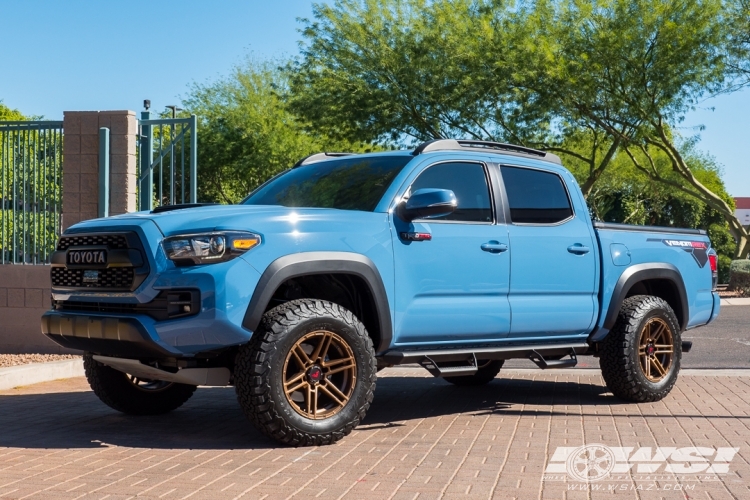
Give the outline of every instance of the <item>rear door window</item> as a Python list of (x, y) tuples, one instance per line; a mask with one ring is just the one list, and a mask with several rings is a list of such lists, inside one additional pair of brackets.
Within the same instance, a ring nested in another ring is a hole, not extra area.
[(561, 222), (572, 217), (573, 213), (568, 194), (562, 179), (557, 174), (534, 169), (504, 166), (500, 166), (510, 209), (511, 222), (525, 224), (552, 224)]

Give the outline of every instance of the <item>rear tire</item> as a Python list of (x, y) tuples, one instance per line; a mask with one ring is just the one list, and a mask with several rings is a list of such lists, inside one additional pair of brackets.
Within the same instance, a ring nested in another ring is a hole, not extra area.
[(474, 375), (462, 376), (442, 377), (449, 383), (460, 386), (479, 386), (484, 385), (494, 380), (500, 371), (504, 363), (504, 360), (487, 360), (483, 366), (479, 360), (480, 367)]
[(181, 406), (191, 397), (197, 388), (196, 386), (169, 382), (134, 379), (130, 376), (94, 360), (91, 353), (84, 353), (83, 360), (86, 377), (92, 389), (102, 402), (114, 409), (123, 413), (134, 415), (155, 415), (169, 412)]
[(661, 400), (670, 392), (676, 382), (680, 368), (682, 350), (680, 326), (674, 312), (667, 302), (658, 297), (643, 295), (628, 297), (623, 303), (615, 326), (600, 345), (600, 365), (606, 385), (615, 396), (624, 400), (634, 402), (651, 402)]
[(240, 348), (235, 365), (235, 385), (239, 403), (248, 419), (265, 435), (282, 443), (295, 446), (310, 446), (334, 443), (350, 433), (363, 419), (372, 401), (376, 382), (376, 361), (373, 345), (364, 326), (352, 312), (332, 302), (312, 299), (301, 299), (288, 302), (267, 312), (250, 342)]

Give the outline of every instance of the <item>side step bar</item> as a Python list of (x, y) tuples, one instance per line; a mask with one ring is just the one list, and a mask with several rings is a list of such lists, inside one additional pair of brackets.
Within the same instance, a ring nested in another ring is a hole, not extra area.
[[(387, 351), (380, 357), (381, 361), (391, 366), (412, 363), (418, 363), (436, 377), (470, 375), (476, 373), (479, 364), (477, 360), (501, 360), (521, 358), (529, 359), (542, 369), (549, 368), (561, 368), (572, 367), (577, 364), (577, 355), (588, 352), (590, 348), (587, 343), (578, 343), (574, 344), (549, 344), (514, 346), (503, 346), (476, 348), (442, 349), (438, 350), (400, 350), (394, 349)], [(570, 359), (560, 359), (566, 357)]]
[(428, 356), (426, 356), (420, 361), (420, 365), (433, 375), (434, 377), (455, 376), (461, 376), (472, 375), (476, 373), (478, 369), (478, 366), (476, 358), (472, 353), (466, 360), (467, 365), (447, 366), (441, 366), (434, 360)]

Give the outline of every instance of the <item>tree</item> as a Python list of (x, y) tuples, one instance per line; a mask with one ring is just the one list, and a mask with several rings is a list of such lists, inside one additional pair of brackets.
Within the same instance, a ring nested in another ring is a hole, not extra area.
[[(680, 143), (686, 141), (676, 132), (685, 113), (703, 98), (726, 89), (731, 72), (726, 54), (732, 38), (732, 31), (726, 27), (727, 12), (720, 0), (609, 0), (596, 2), (537, 2), (533, 10), (544, 23), (537, 36), (547, 43), (534, 45), (540, 51), (550, 51), (553, 57), (543, 53), (546, 58), (557, 60), (564, 69), (544, 70), (541, 78), (569, 96), (567, 104), (594, 122), (614, 139), (619, 138), (626, 153), (636, 167), (651, 179), (695, 197), (723, 215), (738, 243), (736, 255), (744, 258), (750, 250), (749, 234), (735, 216), (732, 203), (703, 183), (695, 173), (689, 157), (682, 153)], [(658, 149), (669, 162), (673, 176), (665, 176), (655, 167), (652, 153)], [(567, 77), (575, 74), (580, 75), (574, 82)]]
[(0, 100), (0, 121), (18, 121), (27, 119), (21, 112), (16, 109), (12, 109), (7, 106), (3, 104), (2, 100)]
[(248, 59), (243, 65), (235, 67), (229, 76), (207, 84), (194, 84), (183, 103), (187, 113), (196, 113), (200, 121), (198, 129), (199, 199), (229, 203), (238, 202), (253, 189), (274, 175), (288, 168), (304, 156), (326, 150), (364, 151), (372, 147), (365, 144), (330, 139), (326, 136), (304, 130), (303, 123), (288, 110), (284, 98), (287, 82), (285, 74), (279, 70), (273, 62), (261, 62)]
[[(292, 85), (291, 105), (315, 127), (348, 139), (405, 142), (451, 137), (462, 137), (520, 144), (558, 153), (586, 162), (588, 174), (581, 184), (585, 197), (610, 162), (621, 142), (620, 137), (612, 137), (592, 120), (560, 99), (568, 94), (549, 85), (549, 78), (538, 78), (537, 67), (548, 68), (545, 55), (528, 45), (538, 42), (527, 35), (535, 32), (533, 16), (516, 15), (514, 6), (492, 1), (451, 0), (371, 1), (340, 0), (333, 5), (315, 5), (313, 21), (306, 21), (303, 33), (306, 40), (301, 57), (291, 65)], [(567, 75), (566, 88), (574, 84), (573, 77)], [(528, 58), (532, 53), (538, 56), (536, 60)]]
[[(732, 205), (700, 181), (681, 152), (682, 139), (678, 128), (684, 114), (705, 97), (726, 90), (733, 71), (729, 63), (734, 31), (726, 25), (731, 16), (721, 0), (541, 0), (510, 4), (488, 0), (403, 0), (339, 0), (332, 6), (315, 6), (314, 21), (305, 23), (302, 57), (293, 66), (291, 106), (315, 126), (348, 137), (400, 140), (409, 136), (419, 139), (462, 136), (509, 141), (558, 152), (586, 164), (586, 175), (580, 182), (587, 197), (619, 150), (627, 154), (643, 173), (705, 203), (722, 214), (738, 242), (737, 256), (746, 256), (750, 247), (748, 233), (734, 216)], [(656, 148), (668, 158), (674, 176), (657, 175), (648, 158)]]

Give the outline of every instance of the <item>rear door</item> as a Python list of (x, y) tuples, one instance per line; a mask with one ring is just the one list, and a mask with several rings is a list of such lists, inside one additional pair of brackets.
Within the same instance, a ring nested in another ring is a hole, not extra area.
[(588, 332), (593, 322), (596, 306), (595, 286), (597, 257), (588, 212), (581, 208), (577, 214), (563, 179), (557, 172), (536, 168), (509, 166), (500, 166), (506, 196), (509, 219), (508, 229), (511, 248), (509, 301), (512, 314), (510, 337), (527, 339), (572, 336), (578, 336)]

